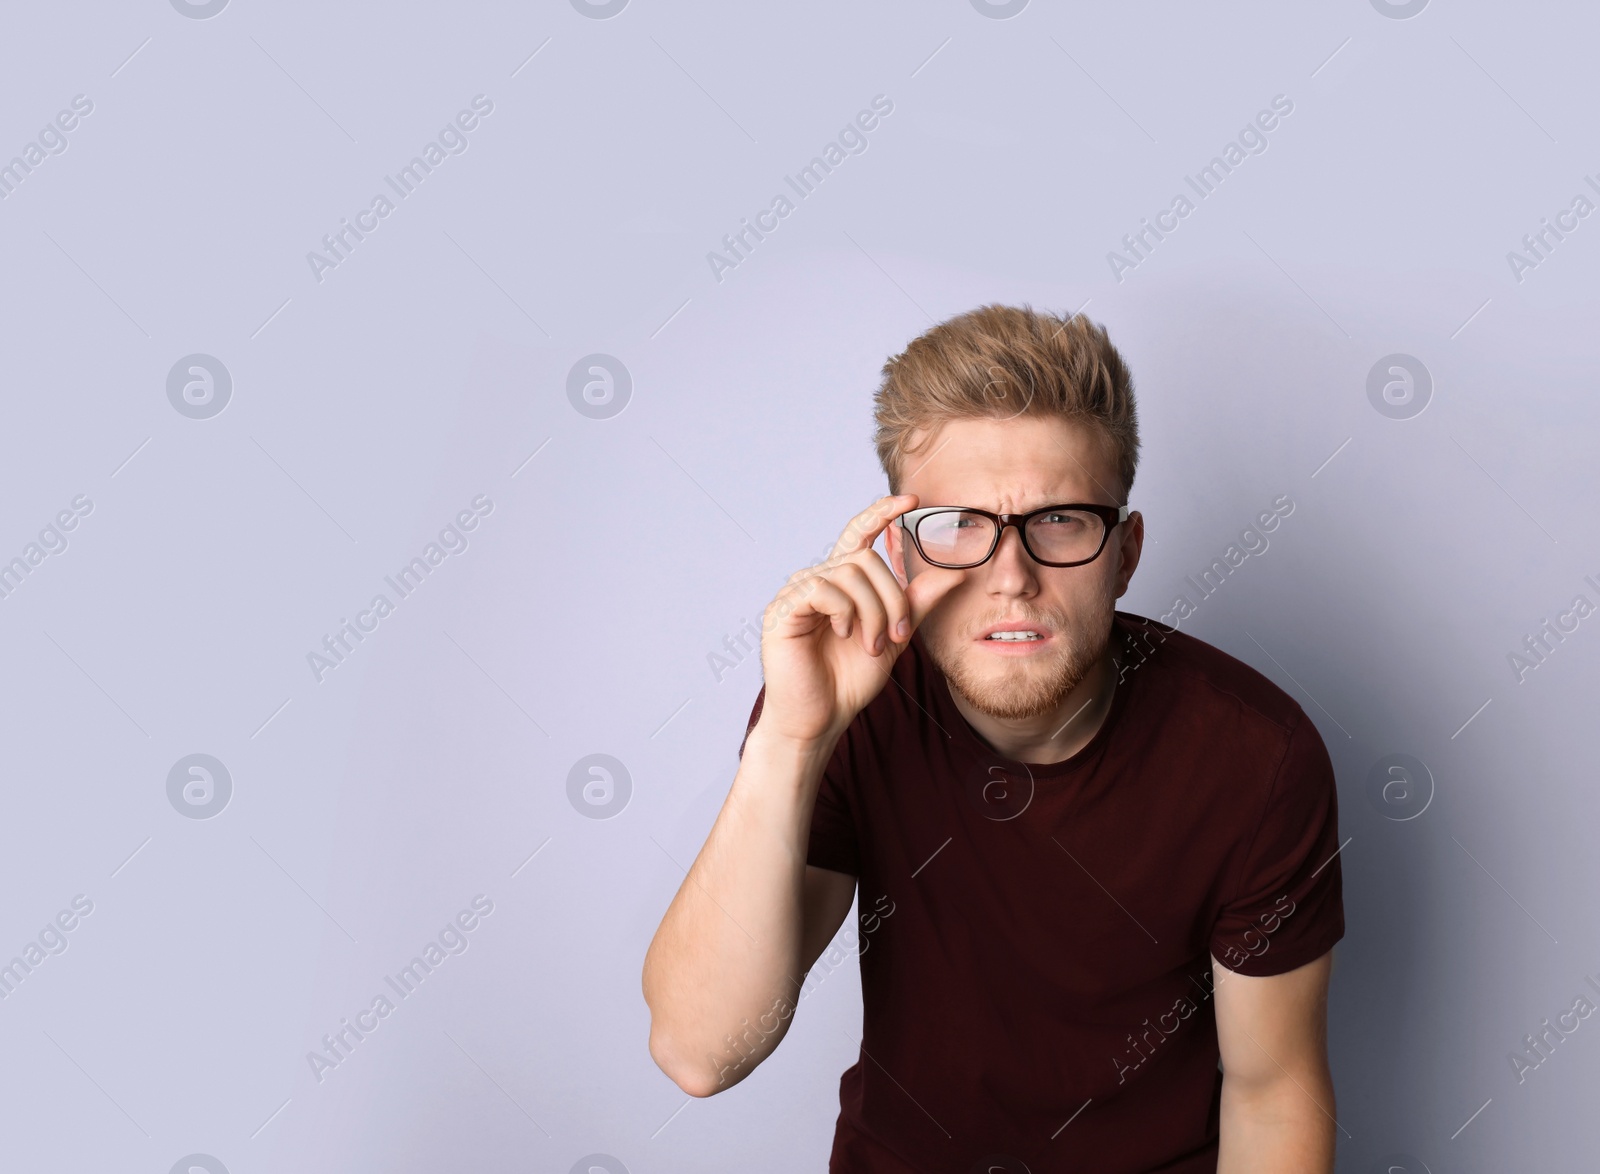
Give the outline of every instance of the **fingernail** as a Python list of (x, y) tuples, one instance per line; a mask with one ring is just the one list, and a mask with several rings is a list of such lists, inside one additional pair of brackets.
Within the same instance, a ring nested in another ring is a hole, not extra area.
[(903, 619), (898, 622), (896, 629), (896, 638), (899, 640), (904, 640), (910, 635), (910, 627), (908, 619)]
[(884, 637), (880, 635), (873, 641), (873, 654), (877, 655), (882, 653), (884, 645)]

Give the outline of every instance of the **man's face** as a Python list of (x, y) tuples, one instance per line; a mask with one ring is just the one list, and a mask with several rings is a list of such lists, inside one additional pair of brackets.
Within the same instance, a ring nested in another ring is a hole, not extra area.
[[(1095, 561), (1071, 568), (1045, 567), (1028, 556), (1016, 527), (1007, 527), (991, 560), (962, 573), (964, 579), (934, 607), (919, 629), (928, 651), (951, 684), (978, 711), (1000, 719), (1021, 720), (1053, 712), (1093, 668), (1107, 648), (1115, 600), (1125, 593), (1142, 547), (1142, 518), (1136, 513), (1114, 529)], [(907, 458), (901, 492), (917, 494), (919, 507), (939, 505), (975, 507), (998, 513), (1024, 513), (1050, 505), (1073, 503), (1121, 504), (1119, 484), (1107, 442), (1095, 427), (1059, 419), (1019, 417), (1008, 420), (956, 420), (945, 423), (916, 456)], [(903, 582), (928, 566), (896, 522), (887, 532), (891, 566)], [(1014, 625), (1018, 620), (1030, 626), (1041, 639), (1000, 641), (986, 637), (994, 625)]]

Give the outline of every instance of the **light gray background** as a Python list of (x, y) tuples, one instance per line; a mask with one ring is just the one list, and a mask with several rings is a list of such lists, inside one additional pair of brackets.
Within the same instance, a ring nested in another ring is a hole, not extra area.
[[(1269, 674), (1314, 716), (1339, 770), (1347, 926), (1331, 995), (1342, 1171), (1500, 1169), (1575, 1169), (1596, 1151), (1600, 1021), (1588, 1020), (1520, 1084), (1507, 1057), (1600, 973), (1593, 765), (1600, 618), (1589, 618), (1520, 683), (1506, 656), (1581, 594), (1598, 605), (1593, 329), (1600, 220), (1586, 220), (1519, 282), (1505, 256), (1600, 172), (1589, 5), (1432, 2), (1406, 20), (1372, 2), (1029, 5), (999, 20), (968, 3), (628, 5), (604, 21), (567, 4), (230, 4), (208, 19), (144, 3), (9, 6), (1, 19), (0, 162), (15, 156), (79, 93), (94, 109), (0, 204), (5, 427), (0, 433), (0, 558), (12, 560), (80, 493), (94, 509), (0, 604), (6, 762), (0, 826), (0, 962), (20, 952), (79, 893), (94, 909), (0, 1004), (0, 1162), (6, 1169), (164, 1171), (195, 1153), (230, 1171), (562, 1171), (597, 1153), (632, 1171), (822, 1170), (861, 1012), (853, 961), (807, 996), (783, 1048), (730, 1094), (691, 1103), (650, 1062), (638, 972), (647, 941), (726, 793), (760, 669), (752, 658), (716, 677), (708, 658), (884, 486), (869, 444), (869, 397), (882, 361), (932, 322), (991, 300), (1086, 313), (1107, 325), (1135, 371), (1146, 449), (1131, 503), (1147, 517), (1147, 553), (1123, 608), (1156, 616), (1280, 493), (1297, 509), (1183, 626)], [(319, 1084), (306, 1058), (478, 893), (495, 906), (447, 962)], [(895, 105), (855, 155), (719, 283), (705, 259), (879, 93)], [(1106, 258), (1279, 93), (1294, 113), (1136, 269), (1117, 280)], [(480, 493), (494, 509), (427, 581), (319, 683), (306, 657)], [(431, 176), (319, 283), (306, 258), (479, 93), (495, 108)], [(1436, 790), (1422, 816), (1401, 822), (1367, 799), (1368, 768), (1392, 752), (1424, 761)], [(1373, 363), (1398, 351), (1427, 367), (1434, 394), (1420, 416), (1388, 419), (1366, 395)], [(221, 414), (194, 420), (168, 402), (168, 370), (192, 352), (220, 359), (234, 388)], [(234, 792), (212, 819), (186, 818), (167, 797), (168, 770), (194, 752), (224, 763)], [(568, 401), (568, 370), (593, 352), (619, 359), (634, 387), (621, 414), (595, 420)], [(568, 801), (568, 770), (595, 752), (624, 763), (633, 793), (609, 820)]]

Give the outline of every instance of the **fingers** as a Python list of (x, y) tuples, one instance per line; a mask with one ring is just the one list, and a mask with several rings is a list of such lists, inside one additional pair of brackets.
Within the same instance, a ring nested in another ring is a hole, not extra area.
[(796, 616), (803, 616), (807, 611), (827, 618), (835, 634), (842, 639), (848, 638), (855, 624), (856, 606), (851, 596), (825, 577), (819, 575), (807, 583), (805, 600), (795, 612)]
[(889, 623), (888, 608), (867, 571), (856, 561), (846, 561), (825, 574), (829, 582), (847, 595), (853, 605), (858, 643), (869, 656), (878, 656), (885, 647)]
[(883, 497), (854, 517), (843, 530), (829, 557), (833, 559), (871, 548), (877, 537), (892, 520), (916, 505), (917, 497), (911, 494), (900, 494)]
[(859, 568), (870, 582), (885, 611), (885, 632), (888, 640), (902, 644), (909, 640), (912, 629), (910, 618), (910, 605), (898, 581), (880, 556), (875, 551), (867, 550), (849, 558), (846, 563)]
[[(795, 577), (772, 605), (778, 616), (801, 621), (790, 633), (798, 635), (816, 628), (804, 622), (808, 615), (824, 617), (838, 637), (846, 639), (853, 637), (868, 656), (879, 656), (891, 640), (902, 644), (909, 639), (910, 605), (896, 581), (876, 553), (868, 550), (854, 557), (808, 570)], [(892, 634), (903, 622), (908, 630), (904, 635)]]
[[(915, 494), (899, 494), (882, 497), (850, 521), (824, 563), (795, 572), (768, 610), (780, 618), (824, 617), (839, 638), (856, 640), (868, 656), (878, 657), (890, 643), (904, 646), (927, 615), (965, 576), (965, 572), (931, 568), (921, 573), (904, 588), (873, 547), (878, 536), (895, 519), (916, 506), (918, 499)], [(806, 623), (790, 634), (817, 629)]]
[[(966, 578), (966, 571), (931, 567), (921, 573), (903, 590), (877, 553), (868, 551), (817, 573), (818, 592), (827, 587), (828, 607), (816, 607), (834, 620), (834, 631), (842, 637), (849, 637), (853, 620), (857, 641), (869, 655), (877, 657), (890, 641), (903, 646), (935, 607)], [(850, 604), (847, 611), (840, 596)]]

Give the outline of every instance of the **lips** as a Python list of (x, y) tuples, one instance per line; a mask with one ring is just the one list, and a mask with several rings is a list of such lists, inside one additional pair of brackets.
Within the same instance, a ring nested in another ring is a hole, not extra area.
[(1052, 634), (1046, 626), (1020, 621), (1013, 621), (993, 625), (983, 630), (977, 638), (981, 641), (989, 644), (1018, 645), (1037, 644), (1048, 640)]

